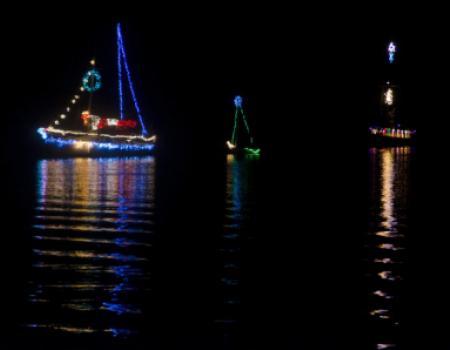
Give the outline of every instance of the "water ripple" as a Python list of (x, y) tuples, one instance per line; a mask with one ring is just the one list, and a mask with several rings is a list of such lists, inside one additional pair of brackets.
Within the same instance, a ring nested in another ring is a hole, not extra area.
[[(126, 316), (127, 325), (136, 324), (143, 313), (143, 301), (148, 299), (151, 290), (149, 265), (153, 243), (154, 187), (155, 160), (151, 157), (92, 159), (86, 158), (42, 160), (38, 163), (37, 194), (33, 227), (33, 257), (32, 266), (33, 272), (28, 289), (28, 322), (23, 322), (24, 328), (39, 332), (54, 332), (84, 336), (91, 334), (117, 338), (126, 338), (138, 334), (137, 329), (122, 327)], [(78, 324), (72, 324), (74, 312), (77, 316)]]

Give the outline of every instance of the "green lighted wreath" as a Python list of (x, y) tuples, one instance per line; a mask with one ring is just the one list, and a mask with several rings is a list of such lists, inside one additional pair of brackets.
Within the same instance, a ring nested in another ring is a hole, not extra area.
[(88, 92), (91, 93), (97, 91), (101, 86), (101, 76), (99, 72), (95, 69), (90, 69), (92, 70), (87, 71), (82, 80), (82, 84), (84, 89)]

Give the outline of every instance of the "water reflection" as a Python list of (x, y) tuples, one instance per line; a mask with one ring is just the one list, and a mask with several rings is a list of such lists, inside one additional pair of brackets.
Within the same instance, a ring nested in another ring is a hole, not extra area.
[(370, 167), (371, 171), (370, 182), (371, 189), (370, 194), (370, 210), (368, 246), (368, 255), (369, 291), (371, 298), (369, 314), (373, 323), (374, 337), (374, 349), (384, 349), (397, 348), (399, 344), (398, 336), (401, 325), (401, 314), (400, 307), (402, 296), (402, 283), (404, 272), (404, 266), (406, 254), (405, 238), (408, 230), (408, 201), (410, 177), (409, 179), (410, 164), (413, 154), (410, 147), (399, 147), (395, 148), (370, 149)]
[(246, 156), (239, 158), (233, 155), (228, 155), (226, 161), (226, 180), (225, 203), (225, 210), (222, 234), (219, 243), (220, 262), (222, 270), (219, 285), (221, 304), (219, 314), (216, 319), (216, 324), (226, 327), (232, 327), (241, 321), (241, 277), (246, 246), (254, 237), (254, 229), (253, 224), (255, 212), (255, 205), (254, 197), (256, 192), (255, 185), (257, 178), (257, 169), (258, 159), (251, 156)]
[(152, 157), (145, 158), (75, 159), (41, 160), (38, 164), (37, 200), (33, 228), (33, 247), (32, 278), (29, 283), (27, 320), (23, 323), (28, 332), (57, 332), (61, 334), (94, 334), (125, 337), (138, 332), (144, 301), (148, 298), (149, 288), (154, 206), (154, 179), (155, 163)]

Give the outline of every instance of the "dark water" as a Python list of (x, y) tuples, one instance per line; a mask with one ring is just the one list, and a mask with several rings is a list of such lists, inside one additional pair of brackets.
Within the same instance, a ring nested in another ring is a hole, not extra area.
[(410, 250), (409, 245), (414, 149), (404, 148), (369, 149), (369, 230), (363, 235), (365, 208), (357, 200), (355, 206), (344, 205), (355, 198), (348, 189), (358, 185), (349, 180), (347, 169), (330, 177), (329, 169), (337, 169), (334, 158), (303, 157), (299, 173), (291, 172), (287, 162), (269, 162), (264, 158), (228, 156), (221, 161), (190, 163), (155, 157), (39, 160), (34, 163), (19, 202), (21, 221), (14, 217), (17, 234), (11, 244), (14, 249), (6, 255), (8, 261), (21, 260), (13, 270), (14, 281), (6, 310), (10, 344), (39, 344), (42, 348), (88, 349), (106, 346), (119, 349), (163, 348), (188, 348), (223, 349), (256, 348), (267, 345), (280, 348), (355, 349), (403, 348), (410, 306)]
[[(175, 345), (161, 335), (165, 332), (184, 332), (177, 328), (178, 318), (184, 319), (183, 314), (197, 308), (200, 316), (189, 316), (181, 322), (187, 338), (191, 332), (189, 322), (196, 327), (206, 326), (207, 331), (196, 338), (205, 338), (213, 346), (236, 347), (237, 332), (243, 319), (241, 275), (246, 272), (246, 256), (255, 233), (255, 198), (259, 158), (228, 156), (224, 163), (222, 209), (218, 211), (217, 231), (208, 231), (212, 260), (197, 263), (212, 266), (207, 277), (203, 272), (197, 276), (195, 271), (196, 259), (203, 249), (191, 224), (169, 220), (160, 226), (160, 232), (168, 232), (169, 239), (158, 237), (155, 215), (156, 161), (154, 157), (47, 159), (37, 160), (34, 170), (34, 196), (27, 195), (26, 199), (35, 198), (25, 232), (29, 236), (22, 248), (29, 260), (24, 265), (22, 298), (15, 309), (18, 329), (12, 342), (17, 344), (37, 342), (45, 347), (86, 349), (99, 344), (107, 344), (111, 347), (126, 348), (155, 344)], [(193, 217), (192, 210), (185, 208), (178, 218)], [(186, 267), (178, 266), (178, 262), (171, 259), (176, 255)], [(205, 322), (204, 306), (211, 309)], [(162, 205), (177, 212), (171, 205), (161, 200)], [(209, 291), (207, 298), (203, 297), (202, 287)], [(152, 279), (156, 271), (158, 286)], [(196, 199), (188, 199), (195, 208)], [(196, 298), (201, 303), (195, 306)], [(195, 295), (190, 294), (193, 286)], [(181, 247), (174, 240), (181, 241)]]
[(23, 325), (27, 332), (40, 333), (46, 337), (70, 335), (117, 337), (129, 337), (138, 332), (142, 318), (144, 301), (150, 297), (151, 283), (151, 268), (154, 212), (155, 158), (97, 159), (82, 158), (58, 160), (40, 160), (37, 164), (36, 204), (32, 231), (32, 277), (27, 288), (27, 298), (28, 306)]
[(254, 226), (256, 204), (255, 200), (257, 188), (258, 172), (258, 157), (252, 156), (246, 156), (242, 158), (238, 158), (232, 155), (228, 155), (226, 161), (226, 175), (225, 202), (223, 224), (220, 236), (218, 240), (218, 253), (221, 272), (219, 276), (220, 291), (219, 295), (221, 304), (215, 321), (218, 326), (232, 329), (242, 323), (242, 314), (240, 307), (242, 300), (242, 273), (246, 270), (245, 251), (250, 249), (255, 237)]
[(404, 345), (400, 336), (406, 314), (403, 310), (405, 309), (407, 294), (404, 281), (407, 277), (408, 265), (408, 240), (410, 233), (411, 199), (411, 165), (414, 155), (414, 150), (410, 147), (399, 147), (395, 148), (371, 148), (369, 152), (370, 168), (369, 180), (370, 185), (369, 230), (367, 239), (366, 254), (368, 289), (369, 302), (368, 309), (372, 331), (371, 338), (375, 349), (399, 349)]

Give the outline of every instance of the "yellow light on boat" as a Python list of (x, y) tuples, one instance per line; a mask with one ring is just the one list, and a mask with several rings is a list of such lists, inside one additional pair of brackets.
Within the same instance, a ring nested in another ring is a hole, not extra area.
[(77, 149), (82, 150), (80, 149), (90, 150), (92, 147), (92, 142), (82, 141), (75, 141), (73, 145), (75, 149)]
[(65, 119), (66, 117), (66, 115), (65, 114), (61, 114), (60, 117), (61, 119)]
[(232, 150), (236, 148), (236, 145), (233, 144), (229, 141), (226, 142), (228, 148), (231, 150)]
[(92, 59), (90, 62), (90, 63), (93, 67), (95, 64), (95, 59)]
[(393, 91), (391, 88), (389, 88), (384, 95), (385, 95), (385, 104), (390, 105), (392, 105), (394, 100)]

